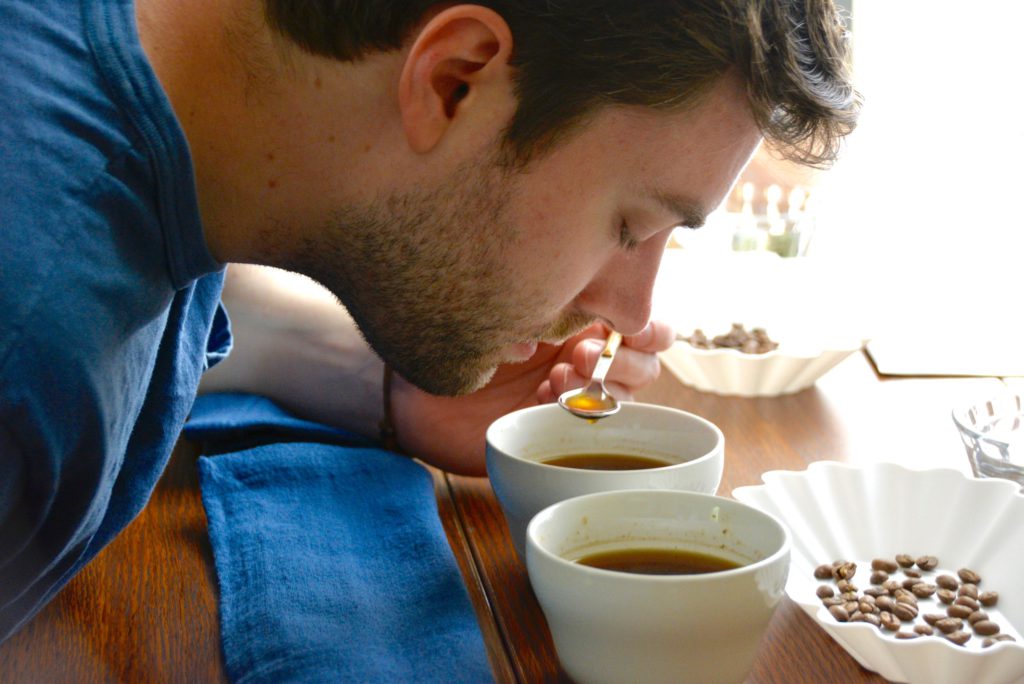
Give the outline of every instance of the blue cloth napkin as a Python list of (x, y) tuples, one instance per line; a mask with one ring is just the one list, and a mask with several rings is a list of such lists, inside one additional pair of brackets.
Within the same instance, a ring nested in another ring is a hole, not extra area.
[[(476, 618), (438, 516), (432, 477), (422, 466), (402, 456), (378, 449), (310, 443), (284, 442), (199, 459), (200, 482), (219, 583), (220, 631), (227, 675), (232, 682), (474, 683), (494, 681)], [(235, 416), (228, 423), (244, 422), (246, 401), (219, 400), (220, 418)], [(206, 420), (202, 405), (192, 419)], [(258, 401), (256, 416), (267, 407)], [(245, 442), (244, 430), (234, 435)]]
[(313, 441), (321, 443), (360, 446), (377, 446), (376, 441), (345, 430), (297, 418), (266, 397), (244, 393), (213, 393), (197, 397), (184, 430), (185, 436), (201, 445), (204, 454), (223, 453), (275, 442), (290, 441)]

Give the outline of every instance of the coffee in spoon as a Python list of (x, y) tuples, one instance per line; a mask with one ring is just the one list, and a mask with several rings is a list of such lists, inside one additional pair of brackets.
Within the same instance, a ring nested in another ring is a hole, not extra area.
[(622, 339), (621, 334), (613, 330), (609, 335), (594, 370), (589, 383), (585, 387), (564, 392), (558, 399), (560, 405), (574, 415), (589, 420), (595, 420), (609, 416), (619, 411), (621, 405), (606, 389), (605, 378)]

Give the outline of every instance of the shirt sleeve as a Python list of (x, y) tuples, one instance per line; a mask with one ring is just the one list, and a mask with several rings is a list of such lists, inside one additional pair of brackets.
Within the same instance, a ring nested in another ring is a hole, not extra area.
[(219, 302), (216, 309), (207, 342), (206, 359), (206, 369), (211, 369), (228, 356), (233, 346), (233, 338), (230, 319), (226, 308), (223, 302)]
[(60, 463), (52, 456), (35, 449), (30, 450), (23, 447), (10, 429), (0, 423), (0, 643), (35, 614), (59, 589), (86, 549), (92, 534), (100, 525), (99, 515), (90, 515), (97, 497), (104, 489), (109, 492), (110, 482), (104, 484), (100, 460)]

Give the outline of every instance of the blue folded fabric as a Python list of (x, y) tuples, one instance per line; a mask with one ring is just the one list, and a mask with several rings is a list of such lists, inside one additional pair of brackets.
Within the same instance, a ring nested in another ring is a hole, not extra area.
[(218, 578), (222, 645), (228, 677), (234, 682), (491, 682), (492, 676), (476, 620), (437, 513), (433, 482), (424, 468), (403, 456), (373, 448), (375, 442), (359, 435), (295, 417), (264, 396), (226, 392), (198, 397), (185, 429), (186, 437), (201, 443), (205, 454), (223, 454), (200, 458), (200, 481)]
[(223, 453), (275, 442), (315, 441), (321, 443), (357, 446), (379, 446), (374, 440), (345, 430), (297, 418), (266, 397), (244, 393), (215, 393), (198, 396), (183, 430), (187, 438), (201, 445), (204, 454)]
[(306, 443), (280, 443), (199, 460), (200, 481), (220, 590), (220, 626), (227, 676), (234, 682), (291, 682), (472, 683), (493, 681), (482, 638), (460, 574), (439, 519), (432, 479), (424, 467), (400, 455), (381, 450)]

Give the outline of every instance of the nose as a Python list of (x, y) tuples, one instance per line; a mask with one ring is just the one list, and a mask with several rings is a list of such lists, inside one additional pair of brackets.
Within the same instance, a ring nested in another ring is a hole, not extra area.
[(632, 335), (641, 332), (649, 321), (652, 308), (653, 287), (671, 229), (658, 234), (646, 240), (634, 251), (617, 253), (615, 257), (605, 264), (578, 297), (577, 302), (580, 308), (606, 321), (611, 327), (625, 335)]

